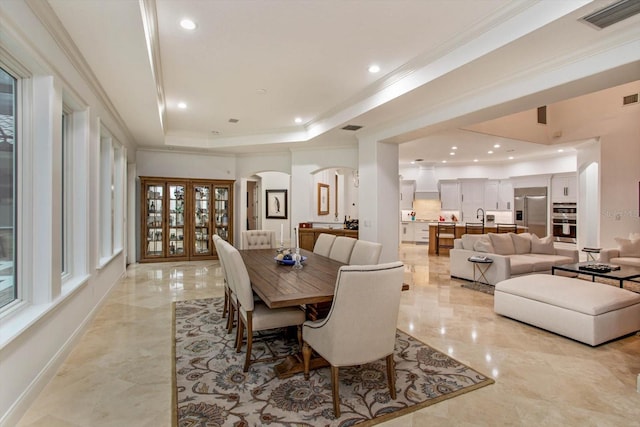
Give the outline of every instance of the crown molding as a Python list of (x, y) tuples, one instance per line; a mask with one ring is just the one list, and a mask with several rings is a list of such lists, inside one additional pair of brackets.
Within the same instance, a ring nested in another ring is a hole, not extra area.
[(140, 0), (140, 5), (146, 44), (152, 73), (156, 88), (158, 111), (162, 130), (165, 135), (167, 133), (166, 124), (166, 101), (164, 88), (158, 28), (157, 9), (156, 0)]

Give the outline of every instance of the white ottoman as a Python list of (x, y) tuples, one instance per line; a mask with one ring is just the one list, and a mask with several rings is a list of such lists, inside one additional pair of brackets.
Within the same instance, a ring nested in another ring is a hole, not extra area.
[(494, 312), (594, 346), (633, 332), (640, 330), (640, 294), (605, 284), (573, 278), (543, 274), (521, 276), (496, 283), (494, 298)]

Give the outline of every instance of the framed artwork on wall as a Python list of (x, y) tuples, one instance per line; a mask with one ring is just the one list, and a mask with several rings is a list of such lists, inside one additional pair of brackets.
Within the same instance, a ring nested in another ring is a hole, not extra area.
[(287, 199), (287, 189), (282, 189), (280, 190), (266, 190), (266, 219), (288, 219), (287, 207), (288, 206)]
[(318, 216), (324, 215), (328, 215), (330, 210), (329, 191), (329, 185), (321, 183), (318, 183), (317, 204), (317, 212)]

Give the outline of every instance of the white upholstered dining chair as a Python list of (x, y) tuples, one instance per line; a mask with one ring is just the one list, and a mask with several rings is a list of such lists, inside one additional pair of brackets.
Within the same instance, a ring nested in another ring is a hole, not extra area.
[(236, 293), (238, 305), (238, 323), (236, 347), (237, 352), (241, 351), (243, 340), (244, 328), (247, 332), (247, 347), (243, 371), (247, 372), (252, 361), (251, 355), (253, 340), (253, 333), (258, 331), (295, 326), (300, 327), (305, 320), (305, 312), (298, 307), (287, 307), (275, 309), (271, 309), (264, 304), (255, 302), (247, 269), (238, 250), (230, 245), (221, 247), (224, 253), (225, 267), (228, 272), (228, 276)]
[(322, 256), (329, 257), (330, 252), (333, 245), (335, 241), (336, 237), (335, 235), (326, 233), (321, 233), (316, 240), (313, 250), (314, 253)]
[(275, 231), (269, 230), (244, 230), (241, 232), (242, 238), (242, 249), (268, 249), (276, 247), (276, 242)]
[(375, 242), (361, 240), (357, 240), (354, 245), (349, 262), (350, 265), (373, 265), (378, 264), (382, 249), (382, 244)]
[(303, 324), (303, 355), (305, 378), (309, 377), (310, 358), (313, 349), (330, 363), (334, 412), (336, 417), (340, 417), (339, 392), (339, 367), (364, 364), (386, 357), (387, 375), (389, 389), (392, 400), (396, 398), (394, 361), (393, 357), (396, 338), (396, 327), (403, 281), (403, 263), (397, 262), (384, 264), (364, 266), (342, 266), (339, 271), (333, 301), (329, 314), (325, 319), (317, 321), (308, 321)]
[(231, 284), (227, 277), (227, 271), (224, 264), (222, 247), (224, 240), (215, 233), (213, 236), (213, 241), (223, 274), (224, 278), (224, 287), (225, 293), (224, 298), (223, 317), (227, 316), (227, 332), (230, 333), (233, 327), (234, 322), (236, 302), (235, 295), (231, 288)]
[(329, 258), (343, 263), (348, 264), (350, 259), (353, 248), (356, 242), (356, 239), (348, 237), (342, 236), (337, 236), (332, 246), (330, 251)]

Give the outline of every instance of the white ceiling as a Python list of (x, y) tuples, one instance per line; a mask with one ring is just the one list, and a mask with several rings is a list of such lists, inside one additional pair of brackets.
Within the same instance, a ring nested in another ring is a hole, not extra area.
[[(600, 78), (585, 79), (585, 84), (564, 85), (558, 90), (532, 91), (532, 95), (452, 119), (434, 114), (449, 103), (535, 70), (550, 69), (589, 55), (589, 48), (639, 40), (640, 14), (599, 32), (576, 19), (613, 1), (609, 0), (518, 1), (504, 0), (360, 0), (272, 1), (202, 0), (49, 0), (50, 6), (74, 42), (127, 127), (137, 147), (235, 153), (285, 150), (296, 147), (356, 144), (356, 136), (397, 128), (386, 140), (400, 143), (401, 164), (420, 157), (431, 163), (449, 155), (451, 145), (459, 146), (455, 162), (468, 162), (477, 157), (486, 157), (486, 147), (497, 142), (527, 156), (558, 148), (460, 130), (469, 125), (604, 88), (605, 84), (618, 84), (628, 81), (628, 72), (613, 77), (603, 72)], [(407, 120), (431, 113), (432, 117), (407, 132)], [(198, 24), (191, 33), (180, 28), (179, 21), (187, 16)], [(365, 126), (357, 133), (340, 130), (346, 123)], [(366, 68), (375, 63), (382, 68), (378, 74), (370, 74)], [(189, 105), (184, 111), (176, 106), (181, 100)], [(302, 124), (293, 123), (296, 117), (302, 118)]]

